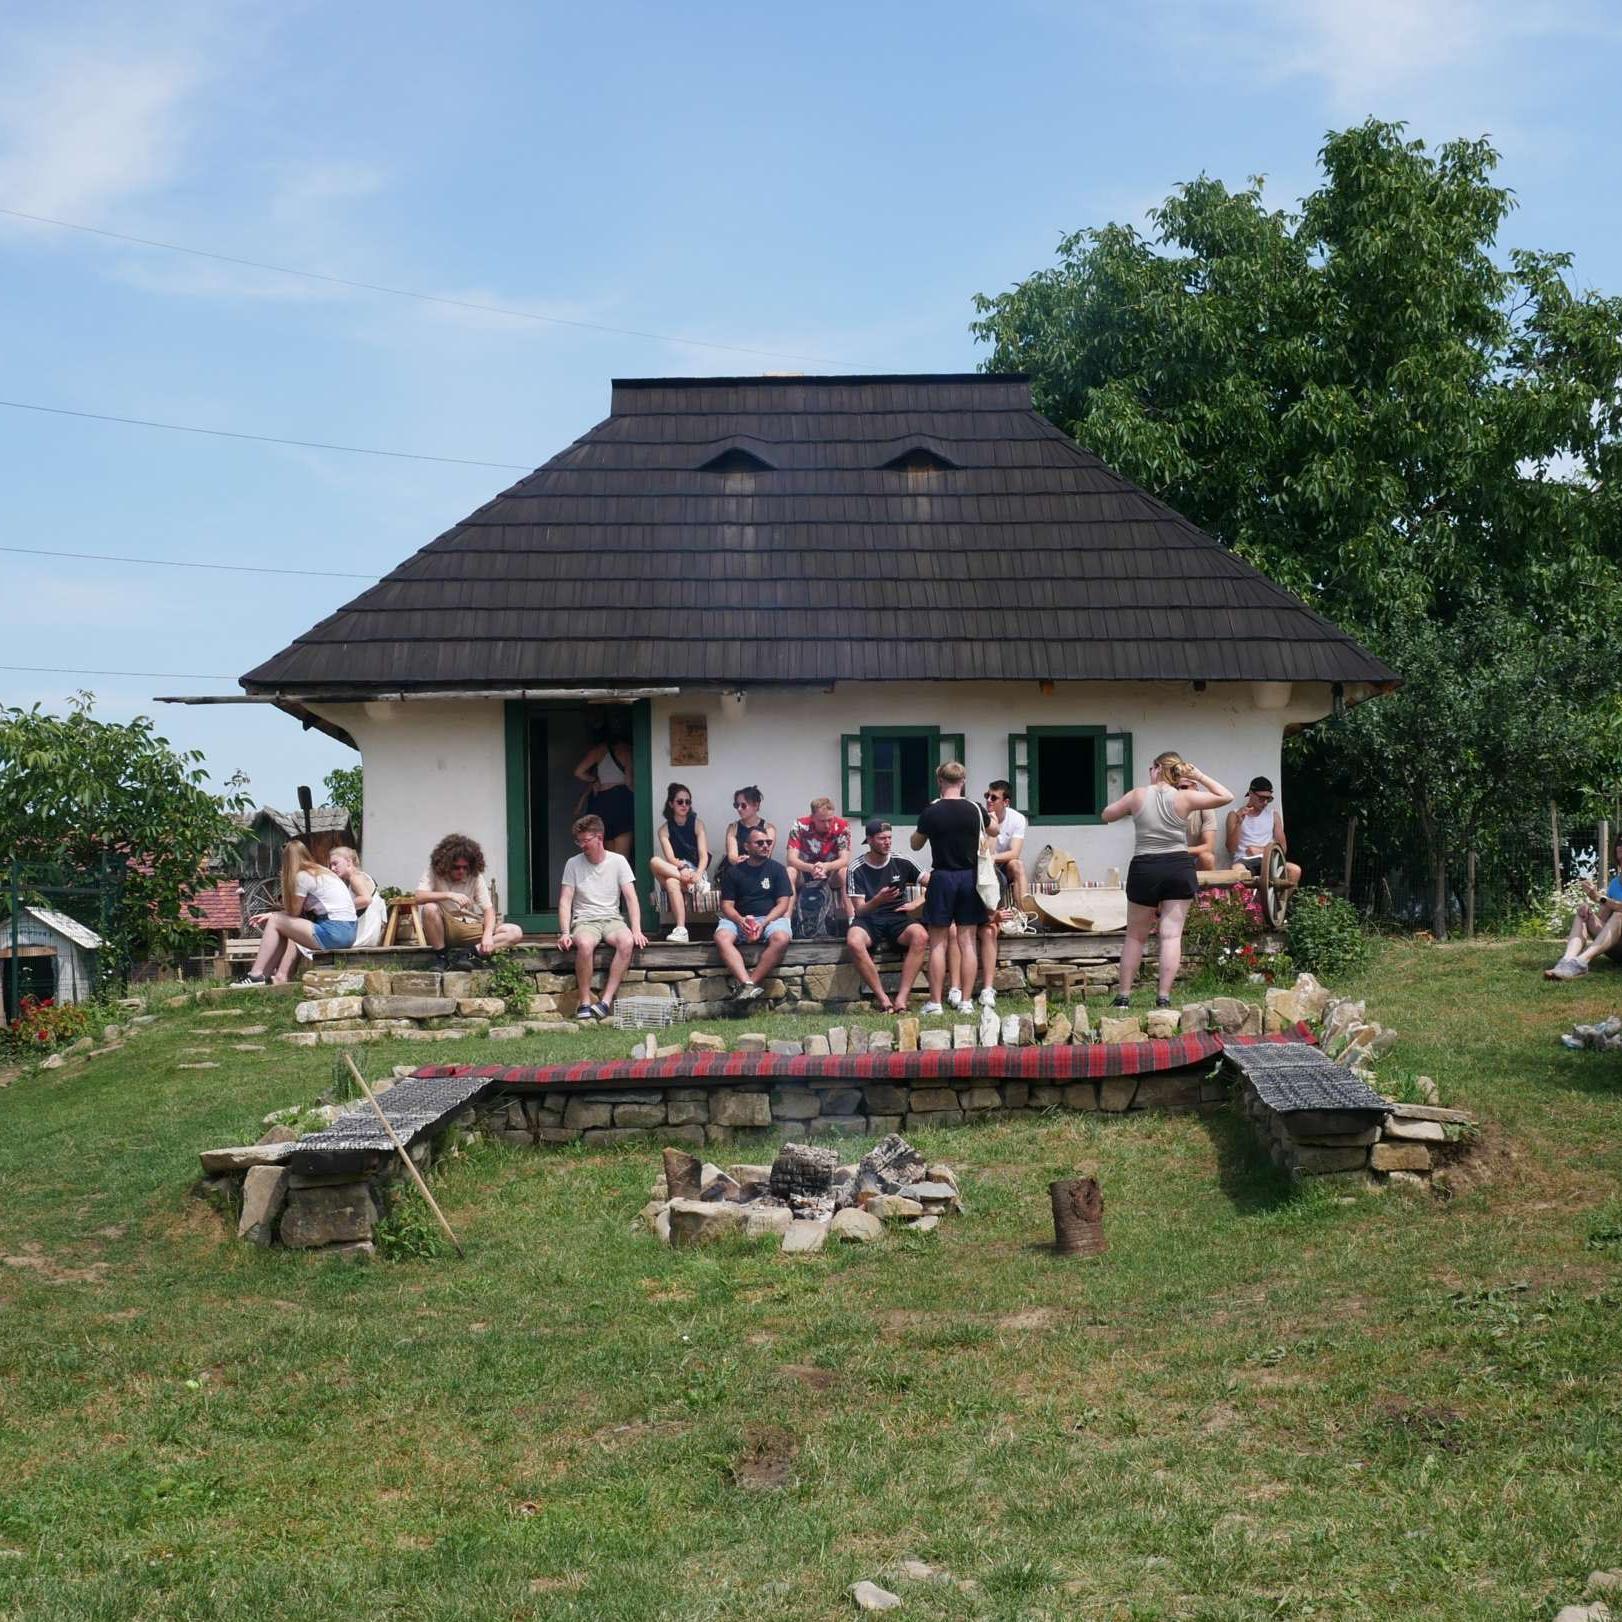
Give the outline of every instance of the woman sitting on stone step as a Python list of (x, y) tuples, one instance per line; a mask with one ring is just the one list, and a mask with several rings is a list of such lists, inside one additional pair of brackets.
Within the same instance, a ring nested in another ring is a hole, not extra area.
[(263, 929), (261, 944), (253, 966), (237, 985), (271, 984), (270, 971), (275, 968), (274, 983), (285, 983), (290, 975), (289, 942), (322, 951), (346, 950), (354, 944), (357, 932), (357, 911), (350, 887), (313, 858), (301, 841), (291, 840), (284, 849), (281, 864), (282, 911), (252, 915), (250, 923)]

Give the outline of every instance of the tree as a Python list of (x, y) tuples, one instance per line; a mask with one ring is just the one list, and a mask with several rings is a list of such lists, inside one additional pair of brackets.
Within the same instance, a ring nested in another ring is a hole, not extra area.
[[(241, 831), (230, 815), (244, 804), (237, 796), (209, 792), (200, 752), (174, 750), (146, 716), (121, 725), (93, 718), (93, 695), (80, 693), (65, 716), (47, 714), (40, 709), (0, 708), (0, 851), (31, 864), (46, 864), (84, 875), (101, 872), (109, 860), (122, 871), (108, 944), (113, 961), (186, 950), (197, 938), (188, 897), (198, 885), (207, 861), (234, 842)], [(100, 924), (93, 907), (86, 921)]]
[[(1505, 770), (1469, 817), (1490, 827), (1494, 805), (1525, 794), (1535, 764), (1540, 794), (1572, 794), (1622, 781), (1610, 648), (1594, 628), (1615, 625), (1622, 606), (1622, 520), (1616, 475), (1622, 468), (1622, 301), (1570, 288), (1568, 255), (1493, 250), (1514, 200), (1492, 180), (1498, 156), (1485, 141), (1452, 141), (1433, 154), (1395, 125), (1372, 122), (1328, 136), (1320, 154), (1324, 181), (1294, 212), (1266, 208), (1260, 179), (1238, 193), (1202, 175), (1153, 211), (1154, 239), (1115, 223), (1064, 238), (1057, 265), (977, 303), (976, 335), (994, 347), (987, 369), (1030, 371), (1037, 405), (1079, 440), (1371, 646), (1406, 677), (1407, 692), (1358, 709), (1344, 728), (1318, 728), (1292, 747), (1292, 760), (1342, 792), (1336, 808), (1393, 817), (1429, 851), (1445, 934), (1446, 855), (1469, 832), (1454, 823), (1468, 801), (1430, 782), (1441, 714), (1470, 746), (1471, 770)], [(1571, 721), (1561, 749), (1532, 748), (1524, 726), (1536, 693), (1552, 697)], [(1504, 679), (1470, 679), (1486, 626)], [(1485, 746), (1494, 733), (1529, 743), (1519, 752)]]
[(357, 842), (362, 839), (363, 795), (363, 772), (360, 766), (349, 768), (335, 768), (323, 778), (323, 789), (327, 802), (342, 809), (348, 814)]

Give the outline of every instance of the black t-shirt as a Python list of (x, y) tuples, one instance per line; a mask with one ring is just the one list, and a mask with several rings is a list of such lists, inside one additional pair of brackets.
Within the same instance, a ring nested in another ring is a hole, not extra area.
[(731, 900), (740, 916), (766, 917), (778, 901), (792, 894), (789, 875), (783, 864), (769, 858), (757, 867), (748, 862), (728, 864), (720, 879), (720, 894), (723, 901)]
[[(881, 890), (890, 885), (905, 886), (917, 884), (921, 872), (910, 860), (892, 855), (885, 864), (875, 867), (863, 859), (852, 864), (848, 870), (848, 889), (850, 894), (868, 902)], [(878, 919), (896, 916), (902, 903), (901, 898), (869, 911), (863, 917)]]
[(934, 800), (921, 813), (916, 824), (917, 830), (929, 839), (934, 870), (958, 871), (975, 869), (982, 826), (982, 816), (978, 805), (964, 798)]

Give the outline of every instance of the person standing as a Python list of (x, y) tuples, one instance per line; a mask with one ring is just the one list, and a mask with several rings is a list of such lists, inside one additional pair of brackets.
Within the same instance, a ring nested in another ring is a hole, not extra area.
[[(741, 1002), (761, 997), (764, 983), (781, 960), (793, 935), (789, 915), (794, 900), (787, 868), (769, 857), (773, 839), (766, 828), (758, 825), (747, 832), (745, 860), (725, 867), (719, 880), (720, 914), (713, 939), (721, 961), (738, 985), (735, 997)], [(765, 943), (752, 973), (745, 965), (738, 943), (742, 940)]]
[(688, 943), (689, 936), (686, 926), (686, 892), (695, 889), (704, 879), (709, 863), (707, 833), (701, 820), (694, 814), (691, 790), (685, 784), (673, 783), (668, 786), (661, 824), (657, 832), (658, 852), (650, 861), (651, 871), (664, 888), (669, 899), (674, 924), (665, 938), (672, 943)]
[[(865, 823), (866, 851), (863, 859), (850, 865), (848, 890), (853, 916), (846, 934), (847, 949), (863, 982), (873, 991), (878, 1009), (885, 1013), (906, 1011), (910, 994), (928, 947), (928, 932), (916, 918), (924, 903), (923, 893), (909, 901), (905, 893), (920, 884), (920, 870), (908, 859), (892, 855), (893, 833), (890, 822), (877, 817)], [(885, 991), (871, 952), (873, 945), (888, 944), (900, 947), (904, 955), (897, 995), (893, 1001)]]
[[(969, 1003), (978, 968), (977, 937), (985, 950), (991, 948), (989, 915), (976, 890), (976, 869), (981, 837), (998, 833), (997, 822), (965, 797), (966, 770), (960, 762), (948, 761), (937, 767), (936, 778), (940, 796), (923, 809), (909, 843), (915, 851), (929, 846), (933, 863), (922, 914), (929, 938), (928, 975), (929, 999), (920, 1011), (928, 1016), (942, 1013), (950, 925), (957, 924), (960, 966), (959, 981), (952, 986), (946, 1000), (954, 1010)], [(984, 1006), (994, 1006), (995, 993), (981, 994)]]
[[(573, 824), (572, 831), (578, 851), (564, 866), (559, 897), (559, 950), (575, 952), (578, 1020), (607, 1020), (634, 948), (646, 947), (633, 872), (623, 855), (607, 850), (602, 819), (588, 813)], [(592, 986), (595, 950), (600, 941), (609, 945), (613, 953), (601, 999), (593, 1001)], [(620, 915), (623, 900), (629, 922)]]
[(574, 770), (574, 777), (588, 785), (583, 801), (586, 814), (597, 816), (603, 822), (605, 843), (610, 852), (629, 858), (633, 850), (635, 812), (633, 759), (630, 744), (623, 738), (611, 733), (587, 751)]
[[(1134, 788), (1102, 810), (1102, 822), (1111, 823), (1130, 816), (1135, 824), (1134, 853), (1125, 883), (1128, 908), (1126, 936), (1122, 944), (1116, 1008), (1129, 1007), (1131, 989), (1150, 935), (1158, 930), (1159, 946), (1157, 1007), (1170, 1007), (1170, 991), (1180, 964), (1182, 932), (1189, 908), (1198, 891), (1196, 862), (1187, 845), (1187, 820), (1189, 813), (1230, 803), (1231, 792), (1171, 751), (1160, 754), (1151, 765), (1147, 786)], [(1191, 790), (1177, 787), (1183, 780), (1199, 785)]]

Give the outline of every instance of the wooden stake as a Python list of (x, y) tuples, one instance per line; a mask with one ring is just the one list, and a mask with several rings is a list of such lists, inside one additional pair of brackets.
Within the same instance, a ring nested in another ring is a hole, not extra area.
[(1611, 875), (1611, 825), (1608, 818), (1601, 820), (1598, 831), (1599, 855), (1599, 887), (1603, 892)]
[(1475, 931), (1476, 894), (1477, 874), (1477, 852), (1472, 849), (1467, 852), (1467, 864), (1465, 906), (1465, 938), (1473, 938)]
[(1351, 900), (1356, 833), (1359, 817), (1354, 813), (1348, 817), (1346, 832), (1343, 878), (1343, 895), (1346, 899)]
[(345, 1052), (343, 1056), (356, 1082), (371, 1105), (406, 1169), (455, 1249), (459, 1257), (465, 1260), (465, 1253), (449, 1223), (405, 1147), (397, 1135), (371, 1089), (349, 1053)]
[(1551, 799), (1549, 803), (1553, 861), (1554, 883), (1557, 892), (1562, 886), (1562, 870), (1560, 846), (1559, 815), (1556, 801)]

